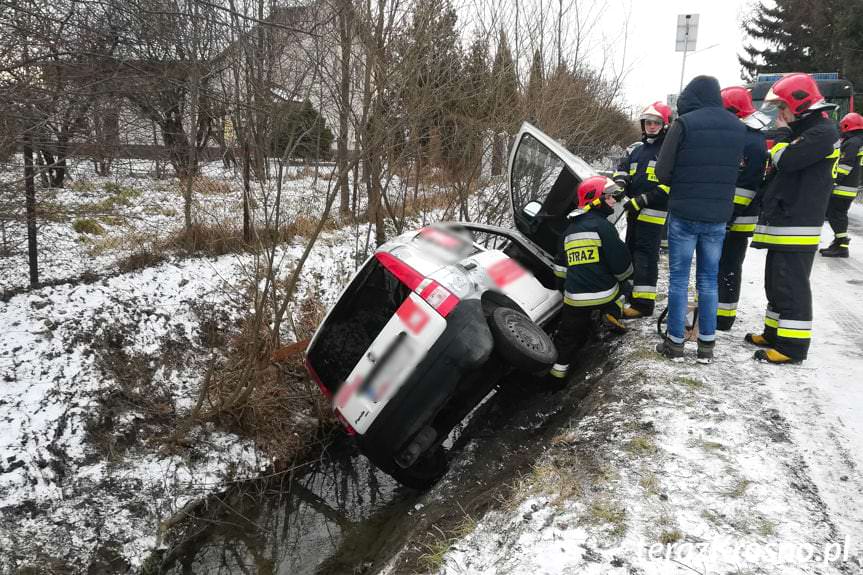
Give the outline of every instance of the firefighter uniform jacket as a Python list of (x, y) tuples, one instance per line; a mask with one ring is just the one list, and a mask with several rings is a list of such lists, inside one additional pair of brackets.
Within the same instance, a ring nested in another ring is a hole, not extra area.
[(667, 217), (667, 211), (669, 187), (660, 184), (655, 173), (655, 164), (664, 140), (664, 135), (656, 138), (645, 138), (629, 147), (626, 155), (619, 164), (612, 179), (626, 182), (627, 196), (635, 200), (639, 209), (637, 221), (660, 225), (664, 224)]
[(728, 233), (745, 237), (751, 237), (757, 224), (763, 190), (763, 183), (766, 166), (769, 158), (766, 143), (766, 139), (762, 132), (751, 128), (747, 127), (744, 142), (743, 156), (734, 194), (734, 212), (728, 228)]
[(783, 251), (814, 252), (818, 246), (825, 213), (833, 185), (833, 179), (839, 158), (839, 133), (833, 122), (822, 114), (813, 113), (791, 125), (792, 141), (776, 143), (770, 152), (775, 173), (765, 192), (759, 222), (755, 229), (752, 247)]
[(598, 205), (599, 201), (594, 199), (594, 203), (573, 212), (569, 215), (570, 220), (557, 254), (555, 272), (558, 278), (563, 279), (564, 295), (564, 303), (579, 308), (598, 308), (615, 300), (620, 294), (619, 282), (626, 280), (631, 275), (633, 270), (629, 253), (625, 245), (618, 235), (616, 228), (601, 214), (591, 209), (592, 205)]
[(833, 188), (833, 195), (841, 197), (856, 198), (860, 184), (861, 162), (863, 162), (863, 130), (849, 132), (841, 144), (841, 153), (837, 169), (835, 184)]

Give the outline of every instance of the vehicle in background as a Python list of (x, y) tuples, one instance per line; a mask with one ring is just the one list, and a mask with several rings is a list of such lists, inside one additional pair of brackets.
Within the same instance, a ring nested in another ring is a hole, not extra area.
[[(831, 113), (831, 117), (837, 122), (846, 114), (854, 110), (854, 87), (848, 80), (840, 78), (838, 73), (811, 73), (810, 76), (815, 80), (820, 92), (829, 103), (835, 104), (837, 108)], [(756, 81), (745, 86), (750, 89), (755, 107), (760, 110), (767, 94), (772, 85), (784, 75), (780, 73), (760, 74), (756, 77)], [(770, 119), (775, 121), (776, 109), (765, 113), (772, 118)], [(774, 127), (771, 122), (770, 128)]]

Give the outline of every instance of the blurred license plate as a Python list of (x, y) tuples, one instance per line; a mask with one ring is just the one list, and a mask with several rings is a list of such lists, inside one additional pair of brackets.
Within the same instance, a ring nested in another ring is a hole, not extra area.
[(396, 338), (393, 343), (375, 364), (361, 390), (368, 398), (377, 403), (392, 389), (401, 375), (416, 362), (418, 351), (417, 346), (405, 332), (401, 332)]

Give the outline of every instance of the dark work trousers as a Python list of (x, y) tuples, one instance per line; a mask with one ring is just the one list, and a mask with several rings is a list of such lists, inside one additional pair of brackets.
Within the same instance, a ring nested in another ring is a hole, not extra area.
[(814, 252), (796, 252), (768, 250), (765, 269), (765, 289), (768, 302), (763, 335), (777, 351), (795, 360), (806, 360), (811, 339), (812, 321), (812, 312), (810, 282), (809, 278), (815, 254)]
[(748, 246), (749, 239), (747, 235), (733, 232), (726, 232), (719, 264), (718, 279), (718, 294), (717, 329), (725, 331), (730, 330), (734, 323), (736, 318), (742, 278), (742, 267)]
[(837, 240), (848, 238), (848, 212), (851, 204), (854, 198), (840, 196), (833, 194), (830, 198), (827, 209), (826, 216)]
[(662, 249), (668, 250), (668, 240), (667, 236), (668, 232), (668, 226), (666, 220), (666, 224), (662, 226), (661, 239), (660, 245)]
[(601, 314), (610, 314), (619, 319), (621, 315), (621, 301), (619, 299), (599, 307), (579, 307), (564, 305), (561, 313), (561, 317), (554, 340), (558, 353), (558, 364), (569, 365), (577, 363), (577, 354), (587, 341), (594, 330), (592, 322), (592, 315), (594, 311), (599, 310)]
[(645, 315), (650, 315), (654, 312), (658, 274), (660, 241), (663, 225), (636, 220), (635, 215), (629, 215), (627, 222), (626, 244), (631, 254), (634, 272), (632, 277), (633, 287), (632, 294), (629, 300), (631, 306)]

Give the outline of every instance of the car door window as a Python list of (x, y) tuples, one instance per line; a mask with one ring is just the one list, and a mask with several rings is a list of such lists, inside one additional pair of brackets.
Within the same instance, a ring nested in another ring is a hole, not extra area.
[(565, 162), (530, 133), (524, 133), (518, 143), (511, 172), (513, 201), (516, 213), (522, 212), (527, 204), (533, 201), (537, 201), (545, 207), (546, 202), (555, 190), (555, 196), (559, 196), (562, 188), (578, 182), (566, 166)]

